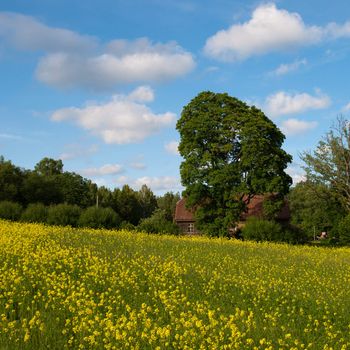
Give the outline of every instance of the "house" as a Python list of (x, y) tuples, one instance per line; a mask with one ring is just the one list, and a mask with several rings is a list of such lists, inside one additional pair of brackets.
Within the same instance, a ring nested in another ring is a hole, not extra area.
[[(201, 233), (195, 226), (194, 210), (186, 208), (186, 200), (187, 199), (183, 198), (177, 202), (176, 206), (174, 219), (175, 223), (179, 226), (182, 233), (190, 235), (197, 235)], [(241, 229), (245, 224), (246, 220), (250, 217), (257, 217), (263, 218), (263, 203), (267, 196), (268, 195), (255, 195), (250, 201), (247, 207), (247, 211), (242, 214), (239, 222), (237, 223), (236, 228)], [(285, 200), (284, 204), (277, 216), (276, 220), (283, 224), (284, 223), (288, 223), (290, 219), (290, 212), (288, 202)]]

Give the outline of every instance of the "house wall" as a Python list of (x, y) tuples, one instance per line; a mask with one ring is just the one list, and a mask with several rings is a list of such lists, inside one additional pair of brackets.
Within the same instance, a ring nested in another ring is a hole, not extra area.
[(196, 235), (201, 234), (199, 233), (201, 232), (196, 229), (194, 221), (189, 221), (185, 222), (184, 221), (180, 222), (176, 222), (176, 223), (179, 227), (182, 234), (189, 235)]

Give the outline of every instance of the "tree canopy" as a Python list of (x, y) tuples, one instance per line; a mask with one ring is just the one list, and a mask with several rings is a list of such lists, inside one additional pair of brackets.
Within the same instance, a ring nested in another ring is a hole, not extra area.
[(338, 197), (344, 207), (350, 212), (350, 122), (343, 117), (339, 117), (336, 123), (319, 143), (315, 151), (311, 152), (303, 152), (301, 157), (305, 164), (304, 168), (306, 171), (308, 179), (317, 182), (322, 183), (330, 187)]
[(180, 118), (177, 123), (177, 129), (180, 134), (179, 152), (184, 159), (180, 167), (181, 180), (185, 188), (184, 194), (187, 199), (188, 206), (196, 208), (196, 216), (198, 228), (211, 235), (226, 235), (229, 228), (233, 226), (249, 201), (255, 194), (276, 193), (283, 195), (287, 193), (292, 181), (290, 176), (284, 171), (292, 157), (281, 148), (285, 137), (272, 121), (260, 110), (224, 93), (214, 93), (209, 91), (200, 93), (189, 104), (184, 107)]

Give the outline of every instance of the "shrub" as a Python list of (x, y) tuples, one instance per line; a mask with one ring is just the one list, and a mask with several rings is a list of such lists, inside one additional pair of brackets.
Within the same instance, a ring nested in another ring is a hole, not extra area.
[(82, 212), (79, 221), (79, 226), (85, 227), (98, 228), (105, 228), (109, 229), (116, 228), (120, 225), (121, 220), (115, 211), (111, 208), (93, 207), (89, 207)]
[(248, 240), (265, 241), (283, 241), (283, 237), (282, 228), (277, 222), (260, 219), (252, 217), (247, 220), (246, 225), (242, 229), (242, 234), (243, 238)]
[(175, 234), (179, 234), (179, 229), (177, 225), (172, 222), (167, 220), (166, 217), (166, 212), (165, 210), (157, 209), (153, 214), (151, 217), (143, 219), (140, 223), (138, 227), (139, 231), (144, 231), (148, 233), (160, 233)]
[(77, 223), (79, 219), (81, 212), (81, 208), (76, 205), (62, 204), (57, 204), (59, 205), (54, 205), (50, 207), (49, 206), (48, 213), (47, 223), (53, 225), (68, 226), (66, 225), (74, 226), (72, 227), (77, 226)]
[(48, 208), (41, 203), (32, 203), (27, 206), (27, 207), (23, 212), (21, 216), (21, 221), (27, 222), (38, 223), (43, 223), (47, 221), (48, 213)]
[(341, 244), (350, 244), (350, 214), (349, 214), (343, 218), (338, 224), (335, 230), (335, 235), (338, 239)]
[(22, 210), (22, 206), (19, 204), (14, 202), (8, 201), (1, 201), (0, 204), (0, 218), (8, 220), (16, 221), (20, 218)]

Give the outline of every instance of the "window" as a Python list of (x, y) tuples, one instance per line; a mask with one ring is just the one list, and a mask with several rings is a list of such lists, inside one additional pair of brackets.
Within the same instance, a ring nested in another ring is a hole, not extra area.
[(187, 229), (187, 233), (192, 234), (194, 233), (194, 223), (189, 223)]

